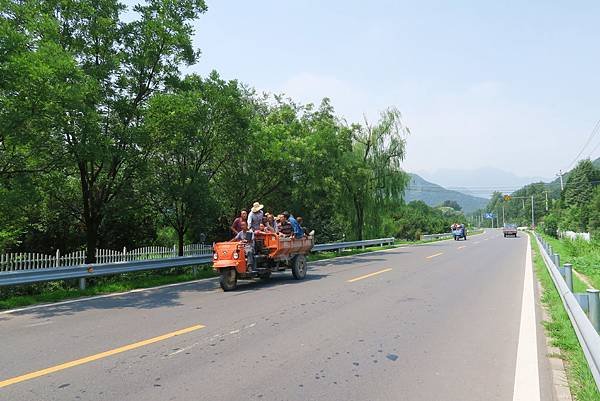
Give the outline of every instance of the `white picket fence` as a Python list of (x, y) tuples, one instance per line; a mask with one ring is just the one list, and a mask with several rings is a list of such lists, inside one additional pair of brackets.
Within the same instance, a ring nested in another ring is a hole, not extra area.
[[(51, 255), (36, 253), (10, 253), (0, 254), (0, 272), (7, 271), (14, 271), (38, 269), (46, 269), (56, 267), (65, 267), (81, 265), (85, 263), (85, 251), (76, 251), (62, 256), (58, 249), (55, 255)], [(108, 263), (177, 257), (177, 246), (172, 247), (150, 246), (133, 249), (129, 251), (124, 247), (122, 251), (118, 251), (107, 249), (96, 249), (96, 263)], [(184, 246), (184, 256), (204, 255), (212, 253), (212, 246), (205, 244), (192, 244)]]
[(584, 241), (590, 242), (591, 238), (590, 233), (579, 233), (571, 231), (559, 231), (559, 237), (562, 238), (567, 238), (572, 240), (581, 239), (586, 240)]

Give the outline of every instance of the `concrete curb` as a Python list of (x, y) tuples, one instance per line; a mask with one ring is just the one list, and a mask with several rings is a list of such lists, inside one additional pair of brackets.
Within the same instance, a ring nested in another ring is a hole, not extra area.
[[(547, 334), (545, 328), (542, 328), (546, 344), (546, 353), (551, 369), (553, 389), (553, 399), (557, 401), (573, 401), (573, 398), (570, 389), (564, 363), (562, 358), (560, 349), (552, 345), (550, 337)], [(541, 299), (537, 299), (536, 302), (540, 308), (542, 316), (542, 321), (552, 322), (552, 320), (545, 306), (541, 303)], [(544, 288), (541, 283), (536, 277), (538, 297), (541, 297)], [(531, 250), (539, 254), (540, 250), (538, 246), (537, 248)], [(535, 255), (532, 251), (532, 262)], [(529, 240), (531, 240), (531, 234), (528, 233)]]
[[(552, 345), (550, 339), (546, 334), (544, 329), (544, 337), (546, 341), (546, 355), (549, 361), (552, 374), (554, 397), (557, 401), (573, 401), (566, 373), (565, 368), (560, 349)], [(542, 314), (542, 320), (550, 322), (551, 318), (543, 304), (539, 304)], [(539, 280), (537, 280), (538, 294), (543, 293), (543, 287)]]

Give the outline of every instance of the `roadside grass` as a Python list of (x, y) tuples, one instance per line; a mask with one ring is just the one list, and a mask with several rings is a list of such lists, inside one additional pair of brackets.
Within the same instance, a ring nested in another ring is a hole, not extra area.
[(577, 276), (573, 274), (572, 276), (573, 282), (573, 292), (576, 293), (585, 293), (586, 291), (589, 287), (577, 277)]
[[(0, 288), (0, 310), (8, 310), (43, 303), (49, 303), (78, 298), (113, 293), (119, 293), (142, 288), (147, 288), (196, 280), (205, 278), (216, 277), (211, 265), (201, 265), (195, 267), (184, 267), (151, 271), (135, 272), (103, 277), (87, 278), (87, 287), (84, 291), (79, 289), (77, 280), (66, 280)], [(370, 247), (363, 249), (357, 248), (344, 250), (340, 252), (330, 251), (315, 253), (308, 256), (309, 262), (334, 258), (341, 256), (348, 256), (394, 248), (404, 245), (410, 245), (441, 241), (442, 240), (435, 239), (424, 241), (410, 241), (396, 240), (393, 245)]]
[(576, 401), (595, 401), (600, 400), (600, 396), (580, 345), (567, 313), (564, 308), (559, 294), (556, 289), (541, 255), (534, 237), (530, 236), (533, 252), (533, 261), (537, 276), (542, 286), (541, 300), (551, 317), (551, 321), (543, 323), (547, 333), (550, 337), (552, 344), (560, 349), (564, 363), (571, 392)]
[(551, 244), (554, 252), (560, 254), (561, 258), (561, 263), (571, 263), (575, 270), (588, 278), (595, 288), (600, 288), (600, 241), (597, 240), (589, 242), (580, 239), (576, 240), (562, 239), (558, 239), (542, 234), (543, 238)]

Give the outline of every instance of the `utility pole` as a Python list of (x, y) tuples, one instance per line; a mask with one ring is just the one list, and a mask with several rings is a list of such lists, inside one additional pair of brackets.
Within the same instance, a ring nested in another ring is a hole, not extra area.
[(536, 228), (535, 227), (534, 209), (534, 198), (532, 194), (531, 199), (532, 213), (531, 218), (532, 216), (532, 229)]
[(560, 179), (561, 193), (564, 189), (563, 178), (563, 174), (562, 170), (559, 170), (559, 174), (556, 175), (559, 176)]
[(548, 193), (549, 192), (545, 191), (545, 211), (548, 212)]
[(503, 223), (503, 227), (505, 224), (505, 208), (503, 203), (502, 208), (502, 213)]

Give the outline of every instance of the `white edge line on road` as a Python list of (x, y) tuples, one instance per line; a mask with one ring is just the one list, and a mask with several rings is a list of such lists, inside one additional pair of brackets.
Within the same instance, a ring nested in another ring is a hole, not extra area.
[[(168, 284), (160, 286), (154, 287), (134, 289), (129, 291), (106, 294), (88, 297), (84, 297), (51, 303), (47, 303), (29, 306), (10, 310), (0, 311), (0, 315), (10, 314), (46, 307), (50, 307), (64, 305), (73, 303), (90, 301), (98, 299), (107, 298), (130, 294), (139, 292), (143, 292), (157, 290), (165, 288), (185, 285), (208, 281), (213, 281), (218, 280), (218, 277), (211, 277), (209, 278)], [(444, 241), (448, 241), (449, 239), (444, 240), (434, 241), (418, 244), (400, 244), (393, 248), (354, 255), (338, 256), (333, 259), (351, 258), (359, 255), (380, 253), (393, 251), (399, 248), (403, 248), (421, 246), (427, 246), (427, 245)], [(325, 259), (323, 260), (309, 262), (309, 265), (316, 264), (318, 265), (329, 261), (332, 259)], [(483, 232), (475, 235), (485, 234), (485, 229)]]
[(527, 245), (521, 314), (516, 362), (513, 401), (540, 401), (540, 389), (538, 363), (537, 332), (535, 313), (534, 286), (531, 245), (530, 241), (527, 241)]

